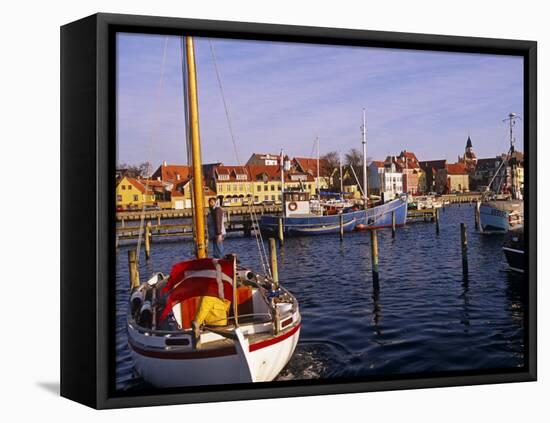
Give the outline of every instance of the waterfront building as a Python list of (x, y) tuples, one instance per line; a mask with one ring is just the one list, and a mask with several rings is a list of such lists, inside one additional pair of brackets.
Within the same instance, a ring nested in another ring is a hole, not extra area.
[[(332, 175), (328, 163), (326, 159), (321, 159), (306, 157), (294, 157), (291, 162), (292, 169), (296, 172), (301, 173), (307, 173), (313, 177), (316, 187), (318, 182), (318, 184), (321, 190), (327, 190), (333, 184)], [(316, 179), (319, 173), (319, 181)], [(319, 162), (319, 170), (317, 168)]]
[(436, 185), (437, 173), (440, 169), (444, 169), (447, 163), (446, 159), (436, 160), (418, 162), (424, 174), (425, 178), (425, 192), (428, 193), (433, 192), (437, 192)]
[(478, 160), (473, 150), (473, 144), (469, 135), (466, 143), (465, 152), (463, 156), (458, 156), (458, 163), (462, 163), (465, 167), (468, 172), (472, 174), (475, 172), (476, 167)]
[(403, 173), (403, 191), (409, 194), (415, 195), (421, 193), (426, 192), (426, 177), (414, 152), (405, 150), (400, 152), (400, 155), (396, 157), (392, 156), (388, 156), (386, 160), (395, 162), (397, 169), (397, 171)]
[(278, 166), (280, 159), (280, 155), (268, 153), (253, 153), (245, 165), (260, 166)]
[(403, 174), (398, 171), (396, 161), (372, 161), (368, 167), (368, 194), (380, 196), (387, 200), (392, 199), (404, 192), (403, 189)]
[[(481, 191), (485, 191), (492, 182), (490, 189), (492, 191), (500, 193), (510, 192), (512, 183), (512, 170), (511, 161), (515, 160), (515, 178), (521, 190), (523, 190), (524, 180), (524, 164), (523, 153), (515, 150), (510, 158), (506, 153), (492, 158), (482, 158), (478, 159), (475, 170), (470, 176), (470, 186), (472, 190)], [(502, 162), (507, 161), (506, 167)]]
[(252, 196), (253, 188), (247, 166), (232, 166), (218, 165), (213, 170), (213, 179), (214, 185), (213, 189), (217, 194), (223, 205), (230, 206), (240, 206), (247, 205)]
[(146, 181), (125, 176), (121, 178), (116, 187), (116, 206), (117, 208), (121, 207), (127, 209), (140, 208), (143, 204), (148, 205), (154, 204), (155, 200), (155, 194), (151, 187), (147, 185)]
[(438, 170), (436, 176), (436, 192), (439, 194), (446, 194), (464, 192), (469, 192), (469, 174), (464, 163), (451, 163), (453, 164), (446, 163), (444, 167)]
[(191, 171), (191, 167), (187, 165), (177, 165), (169, 164), (165, 161), (163, 161), (162, 165), (152, 174), (151, 179), (166, 182), (176, 183), (181, 181), (185, 181), (190, 179)]
[[(250, 165), (246, 167), (249, 173), (252, 189), (252, 198), (254, 203), (273, 202), (278, 204), (282, 202), (281, 185), (281, 175), (279, 166), (258, 166)], [(313, 196), (316, 192), (316, 187), (315, 180), (310, 174), (293, 170), (285, 173), (284, 190), (299, 189), (309, 192)]]
[[(170, 193), (169, 208), (178, 210), (192, 208), (192, 190), (191, 177), (185, 181), (181, 181), (174, 184), (171, 187)], [(216, 198), (216, 192), (212, 188), (205, 184), (204, 189), (204, 194), (205, 204), (207, 204), (209, 199), (212, 197)], [(162, 208), (168, 208), (163, 206), (159, 201), (159, 206)]]

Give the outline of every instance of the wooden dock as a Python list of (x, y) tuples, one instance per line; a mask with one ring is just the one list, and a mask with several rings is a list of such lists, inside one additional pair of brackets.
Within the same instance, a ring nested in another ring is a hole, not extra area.
[[(116, 214), (116, 220), (121, 222), (130, 221), (135, 221), (140, 220), (143, 213), (145, 220), (173, 219), (182, 218), (192, 218), (192, 209), (165, 209), (163, 210), (147, 210), (142, 213), (141, 210), (118, 212)], [(264, 206), (266, 205), (251, 206), (256, 215), (269, 214), (276, 214), (281, 213), (282, 209), (281, 205)], [(223, 207), (228, 216), (235, 216), (250, 215), (250, 207), (246, 206), (241, 206), (237, 207)]]
[[(130, 240), (131, 241), (137, 241), (140, 235), (144, 240), (148, 236), (151, 243), (156, 239), (175, 237), (193, 237), (193, 222), (164, 224), (151, 224), (151, 220), (146, 222), (148, 223), (141, 228), (137, 225), (127, 226), (129, 225), (116, 227), (116, 243), (118, 247), (120, 241)], [(244, 236), (251, 236), (253, 230), (258, 229), (249, 216), (244, 215), (239, 218), (232, 219), (225, 225), (227, 233), (242, 232)]]

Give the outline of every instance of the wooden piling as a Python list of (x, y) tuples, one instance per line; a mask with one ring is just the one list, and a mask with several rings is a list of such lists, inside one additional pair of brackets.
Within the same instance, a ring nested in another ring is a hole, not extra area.
[(157, 214), (157, 225), (160, 226), (161, 224), (161, 215), (159, 214)]
[(378, 250), (377, 233), (376, 229), (371, 229), (371, 258), (372, 266), (373, 284), (378, 285), (379, 278), (378, 265)]
[(435, 215), (436, 231), (436, 235), (439, 235), (440, 231), (439, 213), (439, 209), (437, 207), (435, 210)]
[(283, 217), (279, 217), (278, 222), (278, 237), (280, 245), (281, 247), (284, 243), (284, 232)]
[(463, 223), (460, 224), (461, 238), (461, 245), (462, 261), (463, 273), (466, 274), (468, 273), (468, 267), (467, 246), (467, 240), (466, 225)]
[(344, 218), (343, 214), (340, 214), (339, 219), (339, 224), (340, 228), (339, 229), (340, 237), (340, 241), (343, 241), (344, 237)]
[(392, 238), (395, 238), (396, 230), (396, 224), (395, 211), (392, 211)]
[(475, 209), (474, 211), (475, 225), (475, 229), (479, 231), (480, 227), (480, 204), (482, 204), (478, 201), (476, 201)]
[(137, 264), (137, 257), (136, 250), (130, 249), (132, 250), (128, 250), (128, 257), (129, 273), (130, 285), (131, 289), (137, 288), (140, 284), (139, 277), (139, 272)]
[(147, 261), (150, 257), (151, 239), (151, 222), (149, 221), (148, 220), (145, 229), (145, 234), (144, 238), (145, 238), (144, 242), (145, 246), (145, 253)]
[(121, 227), (124, 228), (125, 226), (125, 220), (123, 217), (121, 220)]
[(272, 278), (274, 286), (274, 289), (278, 289), (279, 285), (278, 268), (277, 257), (276, 242), (275, 238), (269, 238), (269, 244), (271, 264), (271, 270)]

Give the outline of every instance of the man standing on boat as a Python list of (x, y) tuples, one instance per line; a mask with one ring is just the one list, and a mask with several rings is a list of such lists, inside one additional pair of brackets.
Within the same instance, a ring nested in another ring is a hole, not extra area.
[(213, 244), (213, 258), (222, 258), (224, 255), (223, 240), (226, 233), (224, 222), (224, 211), (218, 204), (215, 198), (211, 197), (209, 200), (209, 207), (210, 211), (208, 217), (208, 234)]

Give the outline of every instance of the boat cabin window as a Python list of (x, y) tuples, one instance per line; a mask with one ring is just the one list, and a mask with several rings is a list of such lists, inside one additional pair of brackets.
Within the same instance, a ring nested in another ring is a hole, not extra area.
[(309, 193), (305, 192), (285, 192), (284, 194), (286, 203), (287, 202), (296, 201), (309, 201)]

